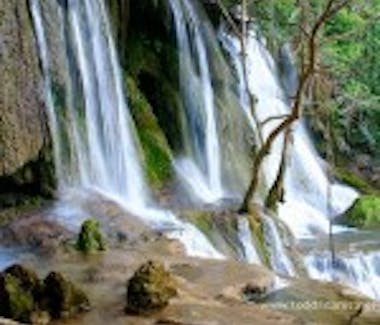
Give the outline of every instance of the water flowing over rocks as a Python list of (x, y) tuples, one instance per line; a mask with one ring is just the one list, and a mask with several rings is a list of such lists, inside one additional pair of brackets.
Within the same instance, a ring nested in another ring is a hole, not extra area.
[[(187, 325), (274, 324), (379, 324), (378, 306), (369, 297), (380, 299), (379, 240), (374, 225), (378, 225), (378, 197), (372, 187), (340, 170), (334, 171), (338, 180), (354, 186), (366, 195), (329, 178), (303, 121), (294, 126), (283, 200), (268, 207), (265, 198), (276, 175), (281, 151), (281, 137), (275, 143), (263, 166), (262, 181), (247, 214), (238, 213), (240, 202), (249, 181), (252, 159), (259, 144), (257, 130), (248, 101), (247, 87), (255, 95), (257, 112), (261, 121), (289, 113), (292, 92), (296, 86), (296, 69), (290, 43), (282, 47), (279, 64), (272, 55), (254, 19), (248, 16), (242, 19), (249, 25), (246, 43), (248, 76), (244, 76), (240, 39), (225, 26), (216, 1), (180, 0), (135, 1), (125, 0), (4, 0), (0, 12), (0, 199), (0, 216), (0, 266), (6, 268), (0, 275), (0, 316), (37, 324), (58, 323), (65, 317), (65, 324), (182, 324)], [(346, 218), (345, 225), (332, 225), (334, 244), (329, 239), (331, 217)], [(41, 207), (42, 200), (32, 197), (36, 194), (55, 196), (55, 201)], [(265, 137), (278, 122), (275, 118), (262, 126)], [(241, 28), (242, 10), (231, 12)], [(328, 303), (341, 306), (331, 313)], [(349, 229), (346, 224), (364, 229)], [(287, 67), (279, 72), (278, 64)]]

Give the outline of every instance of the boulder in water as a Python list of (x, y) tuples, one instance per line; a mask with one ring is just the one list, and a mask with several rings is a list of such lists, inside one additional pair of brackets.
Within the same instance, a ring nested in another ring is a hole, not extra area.
[(80, 312), (90, 310), (90, 304), (89, 300), (83, 291), (75, 286), (73, 283), (68, 280), (61, 274), (57, 272), (51, 272), (44, 281), (44, 301), (45, 307), (49, 312), (52, 318), (57, 319), (71, 317)]
[(76, 245), (77, 249), (83, 253), (87, 254), (98, 251), (104, 251), (106, 247), (104, 239), (102, 234), (100, 230), (99, 222), (92, 219), (87, 219), (82, 225), (81, 229)]
[(21, 288), (26, 292), (31, 293), (33, 297), (36, 301), (40, 299), (43, 291), (43, 287), (42, 283), (34, 271), (23, 266), (18, 264), (15, 264), (5, 269), (4, 274), (8, 274), (12, 276), (17, 279)]
[(1, 316), (23, 322), (30, 322), (30, 318), (32, 313), (35, 308), (35, 302), (32, 293), (29, 291), (24, 289), (23, 286), (22, 281), (15, 276), (11, 274), (2, 273), (0, 276), (0, 314)]
[(175, 282), (172, 276), (160, 262), (148, 261), (139, 268), (128, 282), (127, 285), (127, 311), (138, 314), (145, 314), (156, 311), (167, 306), (170, 299), (177, 295), (177, 291), (175, 286)]
[(362, 228), (375, 227), (380, 227), (380, 196), (370, 195), (363, 195), (355, 201), (353, 205), (348, 209), (342, 219), (343, 223), (344, 223), (350, 226)]

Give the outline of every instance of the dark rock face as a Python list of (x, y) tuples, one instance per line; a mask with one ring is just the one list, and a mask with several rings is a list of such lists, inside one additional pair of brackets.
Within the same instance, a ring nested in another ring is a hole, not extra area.
[(165, 270), (165, 268), (161, 263), (150, 261), (141, 266), (127, 283), (127, 311), (132, 313), (145, 314), (156, 311), (168, 305), (170, 299), (176, 296), (177, 292), (174, 280), (169, 272)]
[(45, 290), (44, 291), (45, 306), (52, 317), (56, 319), (61, 318), (66, 318), (71, 317), (80, 312), (90, 310), (90, 303), (84, 292), (69, 281), (61, 274), (56, 272), (51, 272), (44, 281)]
[(0, 176), (13, 174), (17, 170), (28, 162), (36, 158), (43, 146), (46, 133), (46, 129), (44, 124), (42, 80), (39, 68), (38, 53), (33, 31), (33, 25), (28, 10), (28, 0), (9, 0), (1, 2), (0, 15)]

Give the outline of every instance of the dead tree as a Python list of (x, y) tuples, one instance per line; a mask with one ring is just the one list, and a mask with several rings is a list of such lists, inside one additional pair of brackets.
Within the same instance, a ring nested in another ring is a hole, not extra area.
[[(305, 49), (300, 70), (299, 83), (293, 102), (291, 111), (289, 115), (285, 117), (279, 125), (272, 130), (256, 153), (253, 163), (251, 181), (248, 190), (247, 190), (242, 204), (240, 208), (241, 213), (249, 212), (250, 203), (257, 190), (260, 179), (261, 168), (265, 158), (269, 154), (273, 144), (279, 135), (291, 128), (292, 124), (302, 116), (303, 98), (309, 82), (316, 70), (316, 56), (318, 45), (318, 35), (325, 23), (333, 16), (350, 2), (350, 0), (328, 0), (323, 10), (316, 20), (311, 29), (310, 33), (306, 33), (306, 40)], [(285, 169), (280, 166), (278, 179), (283, 177), (283, 170)], [(283, 158), (281, 164), (287, 163)], [(276, 180), (280, 186), (281, 180)], [(285, 141), (284, 146), (287, 145)]]

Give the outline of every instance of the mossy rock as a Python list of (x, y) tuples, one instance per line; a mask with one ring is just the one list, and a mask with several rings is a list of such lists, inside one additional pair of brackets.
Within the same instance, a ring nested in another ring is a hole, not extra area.
[(380, 227), (380, 196), (370, 195), (364, 195), (357, 199), (351, 207), (347, 210), (342, 219), (342, 222), (350, 226), (362, 228), (376, 227)]
[(68, 280), (61, 274), (57, 272), (52, 272), (44, 279), (44, 306), (48, 311), (52, 318), (56, 319), (63, 318), (69, 318), (81, 312), (90, 310), (90, 303), (85, 293)]
[(33, 298), (37, 301), (41, 298), (43, 291), (43, 287), (42, 283), (34, 271), (23, 266), (18, 264), (15, 264), (5, 269), (4, 273), (12, 276), (18, 279), (20, 285), (23, 290), (32, 294)]
[(137, 132), (142, 145), (145, 168), (149, 181), (153, 186), (160, 187), (172, 176), (172, 159), (171, 151), (165, 136), (159, 125), (157, 120), (149, 103), (142, 92), (139, 89), (135, 81), (129, 76), (127, 80), (128, 96), (132, 114), (137, 128)]
[(357, 189), (363, 193), (369, 195), (380, 195), (380, 191), (373, 186), (367, 181), (363, 178), (357, 175), (353, 172), (346, 168), (336, 167), (334, 170), (334, 174), (337, 179), (344, 183), (353, 187)]
[(129, 312), (139, 314), (147, 314), (161, 309), (167, 306), (170, 299), (177, 295), (177, 291), (175, 286), (175, 282), (172, 276), (160, 262), (148, 261), (139, 268), (127, 283), (127, 304), (126, 311)]
[(76, 249), (86, 254), (93, 253), (99, 251), (103, 251), (107, 248), (102, 234), (100, 228), (99, 222), (95, 220), (91, 219), (87, 219), (81, 226), (81, 230), (78, 237), (76, 245)]
[(20, 280), (16, 277), (10, 274), (2, 273), (0, 276), (0, 315), (4, 317), (23, 322), (29, 322), (32, 313), (35, 308), (35, 302), (33, 296), (31, 292), (24, 289), (22, 284)]

